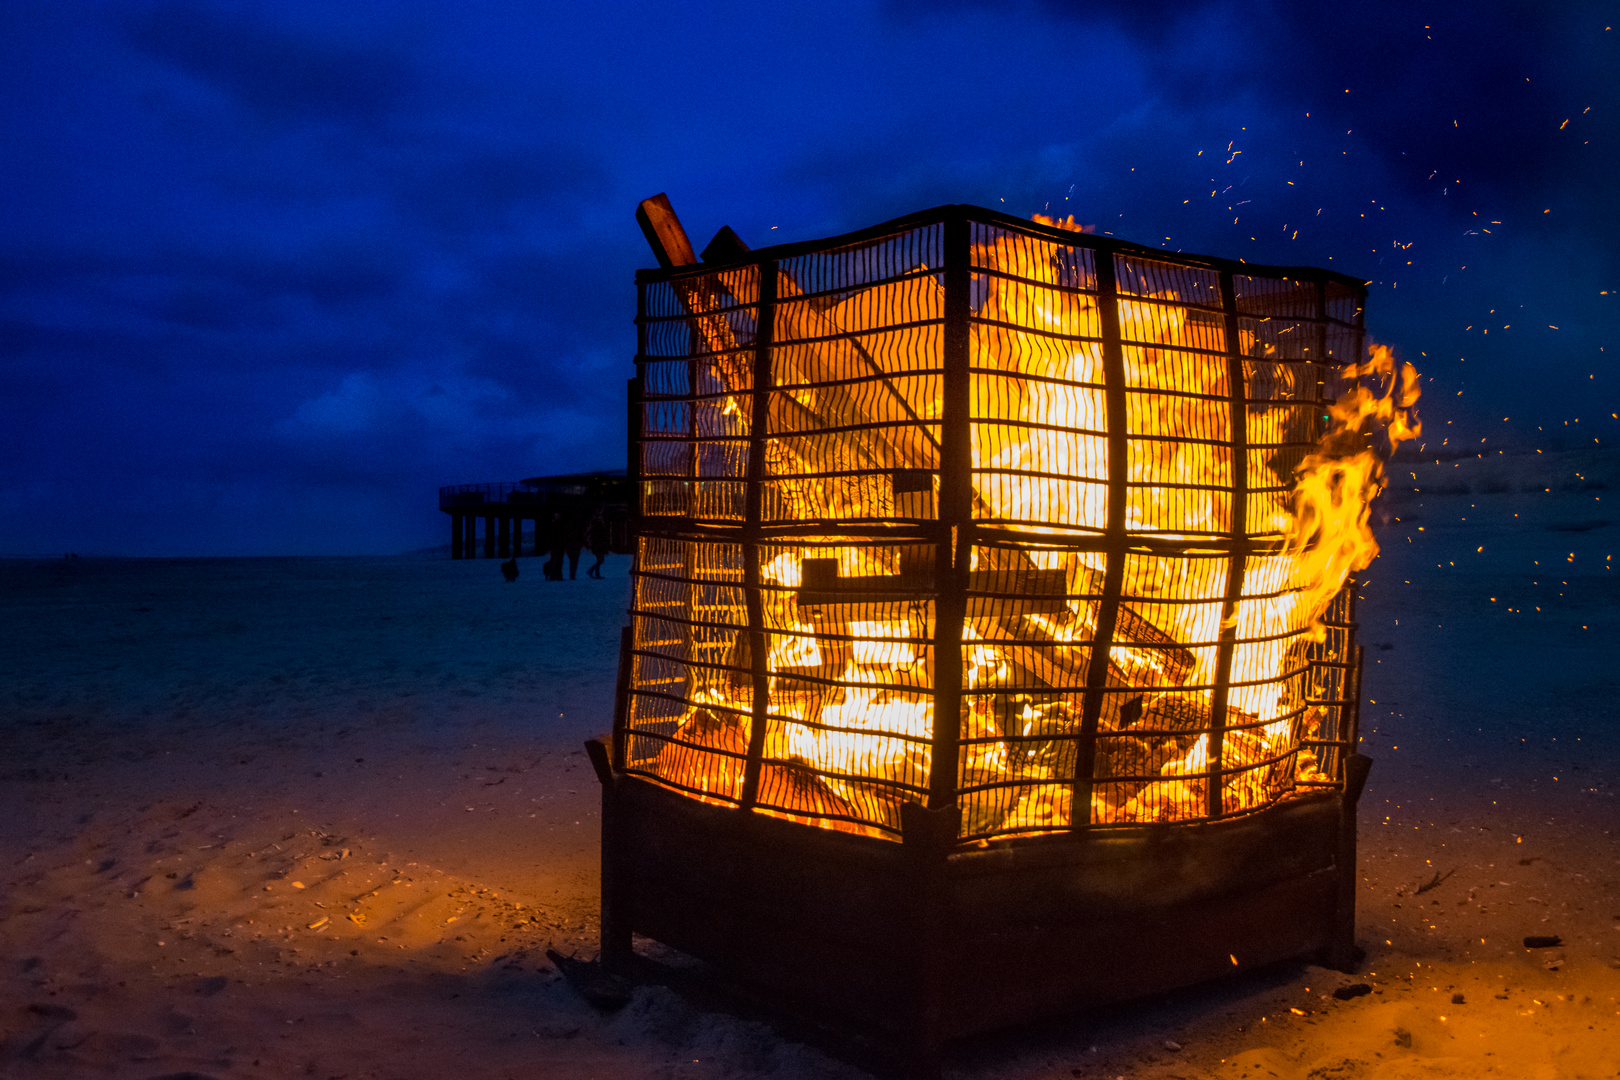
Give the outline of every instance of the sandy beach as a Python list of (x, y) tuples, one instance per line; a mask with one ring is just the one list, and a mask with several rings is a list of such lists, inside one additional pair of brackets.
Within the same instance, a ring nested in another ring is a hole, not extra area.
[[(160, 1078), (858, 1077), (864, 1074), (770, 1026), (649, 985), (619, 1014), (600, 1015), (577, 998), (545, 958), (547, 947), (590, 957), (597, 947), (597, 784), (580, 742), (608, 728), (618, 635), (628, 592), (627, 559), (613, 558), (605, 581), (546, 582), (532, 559), (509, 586), (493, 562), (424, 554), (386, 558), (0, 560), (0, 732), (0, 1077)], [(1620, 590), (1612, 558), (1620, 532), (1618, 455), (1594, 450), (1406, 465), (1381, 509), (1383, 555), (1368, 572), (1359, 614), (1367, 657), (1363, 736), (1375, 766), (1361, 808), (1360, 972), (1352, 976), (1299, 964), (952, 1047), (946, 1075), (959, 1078), (1156, 1077), (1174, 1078), (1602, 1077), (1620, 1074), (1620, 666)], [(1559, 947), (1525, 949), (1529, 935), (1560, 937)], [(1331, 992), (1358, 982), (1371, 992), (1341, 1001)]]

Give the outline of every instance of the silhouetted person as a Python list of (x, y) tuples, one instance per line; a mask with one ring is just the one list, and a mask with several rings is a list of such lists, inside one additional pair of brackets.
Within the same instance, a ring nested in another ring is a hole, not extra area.
[(602, 579), (601, 568), (610, 550), (610, 532), (603, 514), (603, 509), (599, 504), (594, 510), (586, 529), (586, 542), (595, 559), (594, 563), (587, 571), (588, 576), (598, 580)]
[(515, 582), (519, 576), (519, 570), (515, 558), (512, 558), (500, 564), (500, 568), (505, 580), (509, 583)]
[(551, 556), (545, 566), (545, 575), (547, 580), (561, 580), (563, 559), (565, 553), (567, 540), (567, 526), (560, 512), (553, 512), (550, 517), (547, 540)]
[(581, 552), (585, 548), (588, 522), (581, 507), (575, 507), (565, 519), (566, 548), (569, 565), (569, 579), (574, 580), (577, 576), (577, 568)]

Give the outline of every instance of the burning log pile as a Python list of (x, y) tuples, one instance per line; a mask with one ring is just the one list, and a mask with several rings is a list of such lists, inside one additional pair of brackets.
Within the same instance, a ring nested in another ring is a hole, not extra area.
[(726, 228), (697, 260), (665, 199), (647, 201), (639, 217), (665, 269), (640, 276), (639, 357), (631, 436), (642, 518), (614, 768), (707, 801), (841, 831), (898, 838), (904, 803), (960, 808), (959, 841), (979, 841), (1084, 828), (1225, 818), (1273, 805), (1299, 790), (1342, 785), (1356, 705), (1351, 579), (1377, 552), (1366, 522), (1388, 452), (1415, 433), (1416, 374), (1380, 348), (1363, 358), (1360, 282), (1322, 271), (1249, 267), (1139, 248), (1044, 218), (1026, 223), (975, 208), (942, 208), (832, 241), (751, 252)]

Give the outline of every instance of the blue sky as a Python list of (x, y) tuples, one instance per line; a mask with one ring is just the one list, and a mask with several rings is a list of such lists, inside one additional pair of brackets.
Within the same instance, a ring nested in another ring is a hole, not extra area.
[(1137, 242), (1257, 261), (1328, 266), (1370, 279), (1369, 327), (1425, 372), (1428, 444), (1537, 446), (1620, 439), (1620, 385), (1608, 367), (1620, 303), (1619, 33), (1613, 4), (981, 3), (918, 4), (115, 3), (9, 0), (0, 26), (0, 553), (213, 554), (387, 553), (446, 541), (437, 485), (622, 465), (623, 383), (632, 371), (635, 268), (652, 264), (632, 214), (638, 199), (666, 190), (699, 247), (724, 223), (755, 245), (829, 235), (949, 201), (1063, 214)]

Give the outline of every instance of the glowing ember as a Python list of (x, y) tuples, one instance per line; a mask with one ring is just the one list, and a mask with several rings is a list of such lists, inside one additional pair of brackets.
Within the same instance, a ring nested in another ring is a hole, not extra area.
[[(894, 835), (901, 801), (927, 801), (933, 764), (937, 581), (965, 573), (957, 791), (965, 836), (1028, 834), (1081, 824), (1195, 819), (1267, 806), (1303, 782), (1330, 782), (1303, 733), (1320, 729), (1326, 707), (1311, 698), (1307, 676), (1334, 599), (1378, 551), (1367, 522), (1389, 453), (1416, 433), (1417, 374), (1382, 347), (1333, 373), (1321, 337), (1329, 318), (1290, 309), (1290, 278), (1239, 279), (998, 229), (975, 226), (969, 354), (971, 516), (982, 529), (953, 569), (955, 546), (930, 539), (941, 508), (945, 276), (922, 258), (874, 267), (875, 283), (829, 292), (809, 278), (813, 265), (774, 262), (773, 392), (760, 414), (752, 402), (753, 329), (745, 311), (760, 295), (759, 267), (723, 271), (673, 284), (702, 363), (672, 395), (686, 398), (668, 429), (691, 440), (665, 462), (651, 441), (642, 462), (645, 512), (740, 523), (751, 425), (763, 414), (761, 523), (822, 522), (822, 532), (761, 544), (754, 611), (742, 544), (646, 536), (639, 556), (628, 768), (702, 798), (853, 832)], [(746, 776), (757, 691), (766, 692), (756, 779)], [(1106, 300), (1092, 261), (1115, 259), (1117, 290)], [(1125, 467), (1112, 469), (1110, 417), (1125, 427)], [(1237, 319), (1229, 290), (1248, 287), (1265, 301)], [(1322, 411), (1317, 383), (1336, 376), (1344, 391)], [(900, 524), (900, 542), (875, 536), (871, 523)], [(1118, 356), (1108, 356), (1109, 324), (1117, 324)], [(1091, 799), (1077, 823), (1074, 793)], [(750, 640), (766, 642), (757, 667)]]

